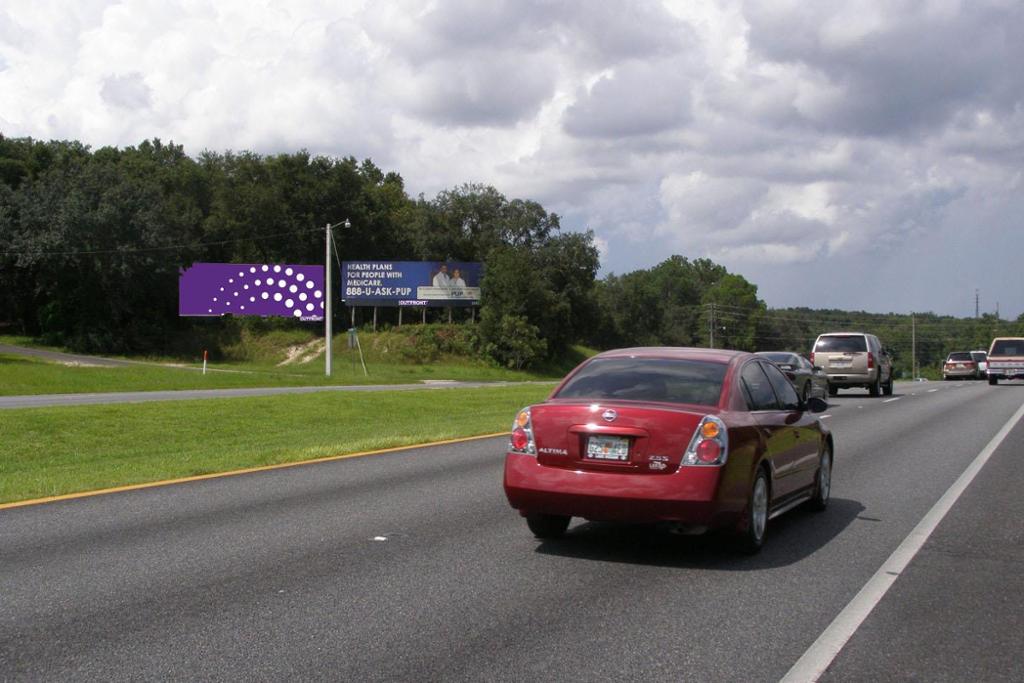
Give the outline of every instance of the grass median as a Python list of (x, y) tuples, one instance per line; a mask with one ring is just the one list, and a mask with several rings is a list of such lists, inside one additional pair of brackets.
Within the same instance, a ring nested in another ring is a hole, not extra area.
[(553, 384), (530, 384), (468, 389), (450, 388), (400, 392), (325, 393), (249, 398), (4, 410), (0, 411), (0, 503), (178, 478), (505, 431), (509, 429), (517, 408), (542, 400), (551, 390)]

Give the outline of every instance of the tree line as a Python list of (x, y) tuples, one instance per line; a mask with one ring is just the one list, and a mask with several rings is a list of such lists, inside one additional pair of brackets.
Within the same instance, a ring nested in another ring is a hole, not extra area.
[[(280, 155), (205, 151), (193, 159), (178, 145), (149, 139), (134, 147), (93, 149), (78, 142), (0, 137), (0, 323), (10, 330), (82, 351), (136, 353), (173, 351), (175, 340), (190, 340), (246, 325), (302, 325), (295, 321), (210, 320), (178, 317), (178, 272), (197, 261), (319, 263), (323, 260), (324, 224), (350, 219), (351, 229), (335, 231), (337, 247), (347, 260), (479, 261), (485, 264), (475, 350), (499, 363), (519, 367), (564, 356), (571, 344), (581, 343), (598, 348), (641, 345), (717, 346), (749, 350), (784, 348), (806, 352), (827, 317), (871, 332), (899, 328), (899, 317), (872, 319), (868, 314), (767, 308), (753, 284), (707, 259), (673, 256), (651, 268), (598, 279), (599, 257), (592, 232), (561, 231), (560, 217), (529, 199), (510, 199), (491, 186), (469, 183), (440, 192), (432, 198), (409, 196), (399, 173), (378, 168), (372, 161), (320, 156), (303, 151)], [(968, 335), (966, 327), (948, 328), (932, 348)], [(342, 323), (348, 311), (338, 305), (334, 311)]]

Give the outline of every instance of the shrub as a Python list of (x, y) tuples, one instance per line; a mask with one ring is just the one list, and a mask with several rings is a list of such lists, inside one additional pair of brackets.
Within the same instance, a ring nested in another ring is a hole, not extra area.
[(487, 320), (489, 311), (485, 311), (482, 326), (485, 335), (484, 346), (486, 354), (499, 363), (509, 368), (522, 369), (543, 358), (547, 350), (547, 341), (541, 338), (539, 329), (534, 325), (530, 324), (524, 316), (505, 314), (497, 321)]

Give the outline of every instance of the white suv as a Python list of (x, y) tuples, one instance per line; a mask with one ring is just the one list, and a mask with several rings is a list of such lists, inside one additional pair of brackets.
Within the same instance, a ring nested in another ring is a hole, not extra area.
[(812, 348), (811, 359), (813, 364), (822, 368), (828, 377), (830, 395), (835, 396), (840, 388), (862, 387), (867, 388), (871, 396), (892, 395), (893, 389), (892, 362), (889, 354), (875, 335), (858, 332), (835, 332), (820, 335)]

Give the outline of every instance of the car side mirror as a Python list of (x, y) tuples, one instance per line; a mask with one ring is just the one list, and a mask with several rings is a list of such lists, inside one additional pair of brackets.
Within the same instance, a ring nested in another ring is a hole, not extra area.
[(811, 367), (813, 371), (823, 371), (823, 369), (821, 366), (815, 365)]
[(821, 413), (828, 409), (828, 403), (820, 397), (809, 397), (804, 406), (805, 411), (808, 411), (814, 413)]

